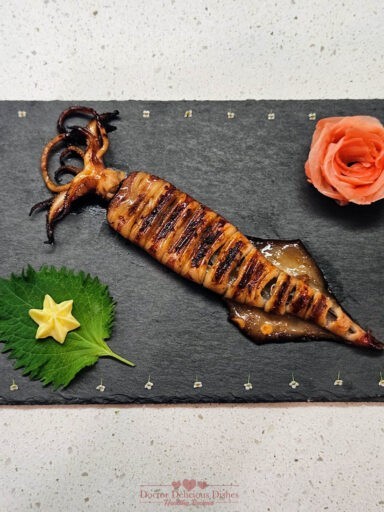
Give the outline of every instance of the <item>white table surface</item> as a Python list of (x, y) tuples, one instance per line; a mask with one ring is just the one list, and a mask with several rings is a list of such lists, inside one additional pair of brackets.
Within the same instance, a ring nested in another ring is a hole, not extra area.
[[(384, 410), (380, 404), (306, 404), (288, 405), (73, 407), (0, 407), (0, 511), (123, 511), (196, 510), (185, 506), (164, 507), (161, 503), (149, 505), (140, 504), (140, 486), (193, 478), (213, 484), (237, 485), (238, 503), (199, 507), (219, 511), (384, 511), (383, 473), (384, 469)], [(384, 12), (382, 0), (338, 0), (228, 1), (189, 1), (35, 0), (30, 2), (10, 0), (0, 2), (0, 98), (45, 100), (140, 99), (166, 100), (193, 99), (383, 98), (384, 85), (383, 60), (384, 36)]]

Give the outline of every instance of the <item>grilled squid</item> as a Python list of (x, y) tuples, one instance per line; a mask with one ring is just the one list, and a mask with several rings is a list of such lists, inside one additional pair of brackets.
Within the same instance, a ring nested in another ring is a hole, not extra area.
[[(77, 199), (93, 193), (108, 201), (107, 218), (109, 225), (122, 236), (142, 248), (163, 264), (179, 274), (213, 291), (232, 303), (258, 309), (269, 315), (288, 315), (314, 324), (334, 337), (355, 345), (382, 349), (383, 345), (349, 317), (332, 296), (312, 286), (305, 280), (283, 270), (267, 259), (257, 247), (232, 224), (217, 213), (163, 179), (143, 171), (133, 172), (127, 176), (124, 172), (105, 167), (103, 157), (108, 148), (108, 132), (114, 128), (108, 124), (118, 113), (99, 114), (92, 109), (84, 107), (72, 107), (61, 114), (58, 123), (58, 135), (47, 144), (43, 151), (41, 161), (42, 176), (47, 186), (56, 195), (34, 206), (31, 211), (48, 207), (47, 222), (48, 243), (54, 243), (54, 224), (68, 213)], [(64, 172), (75, 175), (72, 181), (65, 184), (58, 184), (51, 179), (48, 172), (49, 154), (59, 145), (64, 145), (60, 159), (61, 166), (55, 174), (57, 181)], [(66, 127), (66, 118), (79, 114), (91, 117), (86, 127)], [(83, 160), (82, 168), (67, 164), (69, 155)]]

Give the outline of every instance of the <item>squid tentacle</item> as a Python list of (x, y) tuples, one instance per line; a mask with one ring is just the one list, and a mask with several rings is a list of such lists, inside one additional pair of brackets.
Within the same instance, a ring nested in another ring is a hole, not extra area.
[(60, 183), (61, 179), (61, 177), (65, 174), (71, 174), (75, 176), (76, 175), (80, 173), (80, 172), (84, 169), (76, 166), (66, 165), (62, 165), (55, 171), (54, 176), (56, 182)]
[(75, 155), (82, 159), (84, 159), (84, 152), (80, 147), (72, 145), (70, 145), (61, 152), (59, 160), (61, 165), (65, 165), (66, 163), (66, 158)]
[(99, 124), (104, 126), (107, 132), (107, 133), (116, 130), (116, 126), (109, 125), (109, 122), (115, 119), (119, 116), (119, 111), (115, 110), (112, 112), (108, 112), (100, 114), (96, 111), (90, 107), (78, 106), (72, 106), (67, 109), (61, 113), (57, 122), (57, 129), (59, 133), (63, 133), (71, 129), (65, 126), (65, 122), (70, 116), (77, 115), (88, 116), (92, 118), (97, 120)]
[(62, 133), (53, 138), (49, 143), (44, 147), (41, 158), (41, 170), (44, 181), (48, 189), (55, 193), (59, 193), (69, 188), (69, 184), (62, 185), (58, 185), (52, 181), (49, 175), (48, 168), (48, 163), (50, 154), (56, 146), (64, 142), (68, 138), (66, 133)]
[[(89, 194), (94, 193), (107, 200), (111, 199), (126, 176), (125, 172), (106, 168), (103, 162), (103, 157), (109, 146), (107, 132), (113, 129), (107, 123), (118, 116), (118, 111), (100, 114), (91, 108), (74, 106), (61, 113), (57, 123), (58, 135), (46, 144), (43, 150), (41, 160), (41, 172), (47, 187), (57, 195), (47, 200), (38, 203), (31, 208), (30, 215), (38, 210), (48, 209), (46, 228), (48, 240), (50, 244), (54, 242), (54, 228), (56, 222), (70, 212), (73, 204), (79, 199)], [(60, 155), (60, 166), (53, 175), (57, 183), (65, 172), (74, 175), (73, 179), (67, 183), (61, 184), (56, 183), (49, 177), (48, 164), (51, 153), (61, 144), (65, 145)], [(66, 121), (74, 115), (83, 115), (91, 118), (86, 126), (67, 126)], [(80, 157), (83, 161), (83, 167), (68, 164), (66, 160), (71, 154)], [(84, 149), (78, 145), (85, 146)]]
[(39, 202), (32, 206), (30, 210), (29, 215), (30, 216), (36, 211), (42, 210), (45, 209), (50, 208), (54, 199), (54, 197), (51, 197), (47, 199)]
[(70, 127), (65, 126), (65, 121), (70, 117), (77, 115), (88, 116), (92, 118), (96, 118), (99, 114), (93, 109), (89, 107), (79, 106), (72, 106), (62, 112), (59, 117), (57, 123), (57, 131), (60, 133), (64, 133), (69, 131)]

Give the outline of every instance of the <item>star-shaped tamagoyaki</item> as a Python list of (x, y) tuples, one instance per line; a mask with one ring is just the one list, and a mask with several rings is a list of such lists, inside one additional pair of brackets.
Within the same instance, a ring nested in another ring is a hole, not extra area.
[(43, 309), (30, 309), (29, 312), (30, 317), (39, 325), (35, 338), (38, 339), (50, 337), (54, 338), (59, 343), (63, 344), (68, 332), (77, 328), (81, 325), (72, 314), (73, 300), (67, 300), (57, 304), (50, 295), (46, 294), (43, 303)]

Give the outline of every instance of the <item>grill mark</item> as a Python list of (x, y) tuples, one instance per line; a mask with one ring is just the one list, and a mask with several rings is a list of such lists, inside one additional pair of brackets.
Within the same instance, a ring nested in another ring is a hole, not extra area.
[(265, 264), (261, 261), (257, 260), (256, 268), (252, 276), (252, 278), (248, 286), (253, 288), (253, 287), (257, 288), (260, 280), (264, 275), (265, 268)]
[(309, 312), (313, 305), (314, 296), (312, 295), (308, 295), (308, 301), (307, 306), (303, 312), (304, 316), (305, 319), (308, 312)]
[(203, 223), (206, 212), (206, 208), (203, 208), (199, 213), (196, 218), (192, 219), (184, 230), (177, 242), (171, 250), (170, 252), (180, 253), (190, 242), (195, 235), (196, 229)]
[(140, 193), (135, 200), (127, 209), (127, 214), (132, 215), (136, 212), (143, 199), (145, 198), (145, 193)]
[(145, 236), (147, 237), (147, 241), (149, 245), (145, 247), (147, 251), (148, 250), (158, 247), (161, 241), (156, 242), (156, 238), (158, 234), (162, 229), (172, 213), (179, 202), (179, 197), (175, 192), (169, 201), (163, 207), (156, 217)]
[(234, 297), (239, 296), (243, 292), (244, 288), (247, 288), (248, 293), (252, 293), (253, 289), (256, 294), (260, 283), (260, 281), (265, 275), (265, 264), (259, 259), (256, 253), (252, 258), (250, 264), (252, 268), (248, 267), (244, 274), (242, 275), (241, 279), (237, 285)]
[(236, 290), (234, 296), (238, 296), (242, 294), (245, 288), (247, 289), (247, 293), (251, 294), (252, 292), (256, 293), (260, 280), (264, 277), (265, 273), (265, 267), (263, 263), (259, 261), (253, 255), (252, 262), (252, 268), (248, 268), (244, 274), (242, 275), (241, 279), (237, 285)]
[(176, 187), (169, 187), (164, 194), (160, 196), (156, 204), (152, 210), (143, 220), (137, 236), (141, 235), (151, 226), (157, 215), (168, 201), (172, 198), (175, 188)]
[(270, 311), (272, 312), (274, 311), (278, 311), (282, 305), (282, 301), (287, 290), (290, 284), (290, 278), (288, 275), (285, 280), (281, 283), (277, 290), (275, 297), (274, 296), (272, 307)]
[(138, 207), (133, 217), (134, 221), (131, 228), (129, 235), (130, 240), (142, 246), (144, 242), (144, 237), (139, 237), (139, 230), (144, 219), (153, 208), (160, 196), (165, 190), (164, 183), (160, 179), (157, 183), (149, 178), (145, 181), (147, 181), (147, 185), (143, 191), (144, 197), (140, 207)]
[(116, 230), (119, 232), (124, 225), (126, 224), (127, 220), (127, 218), (122, 215), (119, 215), (118, 218), (118, 222), (116, 226)]
[(314, 320), (317, 320), (325, 310), (327, 307), (327, 302), (326, 297), (322, 295), (317, 301), (313, 307), (313, 308), (310, 314), (310, 318)]
[(188, 206), (189, 202), (185, 201), (177, 205), (171, 214), (169, 218), (165, 223), (154, 239), (154, 244), (160, 240), (164, 239), (173, 229), (177, 221), (182, 214)]
[(213, 277), (213, 280), (217, 282), (220, 281), (224, 274), (228, 269), (239, 252), (241, 247), (243, 246), (243, 241), (238, 241), (227, 253), (224, 258), (220, 263), (217, 268)]
[(200, 242), (196, 251), (191, 261), (191, 267), (195, 268), (199, 266), (206, 255), (210, 248), (223, 232), (222, 228), (225, 224), (225, 219), (220, 219), (214, 229), (212, 226), (207, 226), (201, 235)]
[(241, 278), (237, 286), (238, 289), (240, 290), (244, 289), (247, 284), (249, 284), (249, 282), (252, 276), (254, 270), (257, 264), (257, 261), (256, 261), (252, 258)]
[(298, 314), (301, 310), (303, 315), (304, 314), (308, 307), (309, 303), (311, 299), (306, 288), (303, 289), (305, 290), (301, 290), (297, 299), (291, 303), (291, 310), (293, 314)]

